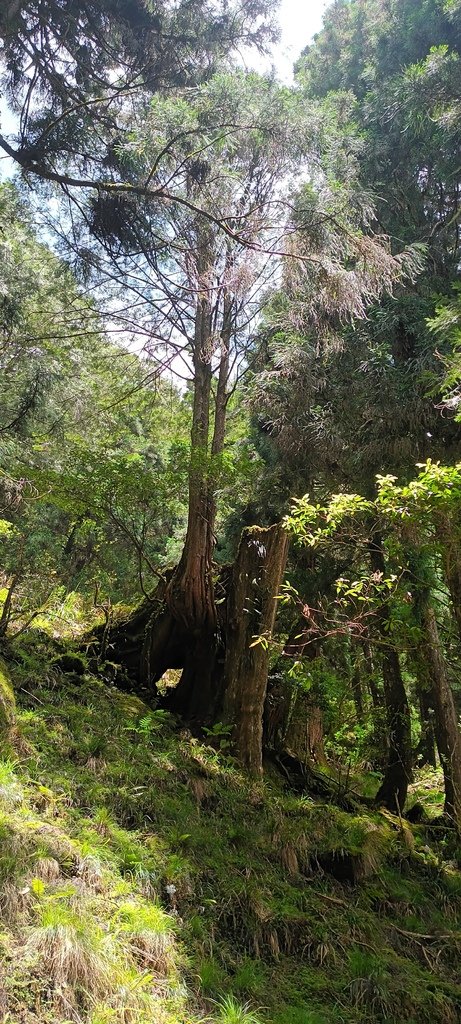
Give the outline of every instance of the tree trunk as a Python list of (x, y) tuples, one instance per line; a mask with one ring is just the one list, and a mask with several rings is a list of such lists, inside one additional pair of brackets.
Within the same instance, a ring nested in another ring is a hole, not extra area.
[(430, 681), (435, 715), (435, 732), (438, 750), (444, 775), (445, 795), (445, 814), (450, 818), (457, 829), (461, 831), (461, 736), (458, 724), (458, 717), (448, 677), (446, 662), (439, 634), (435, 612), (432, 600), (432, 586), (437, 583), (434, 567), (430, 559), (418, 544), (418, 538), (408, 532), (408, 565), (413, 577), (415, 598), (415, 614), (422, 631), (423, 653), (428, 677)]
[(371, 698), (374, 710), (382, 710), (382, 699), (380, 691), (378, 687), (376, 676), (376, 672), (371, 645), (369, 640), (365, 640), (362, 644), (365, 666), (365, 682)]
[(419, 700), (420, 720), (421, 731), (420, 738), (416, 751), (416, 761), (419, 767), (428, 765), (434, 768), (436, 767), (436, 756), (434, 727), (432, 718), (433, 706), (433, 700), (431, 700), (431, 693), (426, 688), (420, 687), (418, 696)]
[(415, 763), (419, 766), (429, 765), (436, 768), (436, 740), (434, 728), (434, 703), (432, 695), (432, 686), (425, 651), (419, 647), (412, 651), (409, 656), (410, 665), (416, 678), (416, 689), (419, 706), (420, 732), (420, 737), (414, 756)]
[(281, 523), (268, 528), (250, 528), (243, 531), (232, 579), (228, 602), (228, 617), (224, 679), (224, 715), (226, 720), (233, 724), (235, 749), (239, 759), (250, 772), (258, 775), (262, 770), (262, 749), (263, 715), (266, 692), (270, 651), (269, 647), (276, 614), (276, 598), (286, 563), (288, 540)]
[(425, 592), (420, 602), (421, 623), (425, 633), (425, 643), (424, 647), (427, 660), (428, 670), (431, 679), (435, 716), (435, 728), (438, 748), (444, 775), (445, 789), (445, 812), (453, 821), (457, 828), (461, 830), (461, 737), (458, 724), (458, 718), (450, 685), (448, 679), (445, 661), (440, 641), (435, 613), (430, 600), (429, 592)]
[(288, 725), (284, 737), (284, 749), (292, 753), (301, 761), (325, 766), (326, 760), (324, 749), (324, 730), (323, 713), (321, 708), (315, 699), (315, 695), (312, 691), (308, 693), (298, 690), (293, 700)]
[[(392, 645), (389, 634), (389, 627), (390, 610), (388, 602), (384, 602), (377, 611), (377, 623), (381, 639), (382, 651), (382, 666), (389, 746), (384, 778), (376, 796), (376, 803), (383, 805), (393, 812), (402, 812), (406, 801), (408, 786), (412, 776), (411, 730), (410, 710), (402, 677), (398, 653)], [(372, 567), (373, 571), (385, 577), (386, 569), (380, 536), (374, 535), (369, 546)]]
[[(412, 776), (410, 712), (402, 677), (397, 651), (391, 646), (382, 651), (382, 667), (387, 716), (388, 738), (388, 758), (383, 781), (376, 796), (376, 803), (384, 805), (393, 812), (402, 812), (406, 801), (408, 786)], [(385, 632), (382, 637), (388, 641), (388, 636)]]
[(357, 660), (353, 670), (351, 683), (352, 687), (352, 694), (355, 708), (357, 724), (363, 725), (365, 717), (364, 704), (364, 697), (360, 664)]
[(7, 590), (0, 619), (0, 637), (5, 636), (9, 625), (13, 609), (12, 602), (14, 592), (19, 582), (19, 575), (13, 575), (8, 585)]
[[(212, 717), (217, 701), (216, 661), (220, 642), (213, 578), (213, 556), (215, 544), (216, 503), (214, 475), (217, 469), (210, 461), (210, 406), (212, 395), (211, 307), (208, 300), (202, 299), (197, 308), (194, 354), (195, 383), (189, 485), (188, 527), (182, 556), (167, 593), (167, 601), (170, 614), (187, 631), (188, 637), (182, 677), (170, 701), (172, 709), (186, 716), (203, 720)], [(213, 435), (211, 441), (211, 458), (219, 456), (224, 448), (228, 396), (229, 352), (232, 330), (234, 301), (224, 294), (219, 372), (215, 400)]]
[(202, 297), (197, 301), (194, 352), (194, 394), (189, 473), (189, 496), (187, 532), (181, 559), (166, 592), (167, 604), (173, 616), (195, 635), (203, 632), (211, 637), (216, 628), (216, 612), (212, 576), (212, 559), (214, 547), (214, 509), (209, 478), (209, 441), (212, 370), (211, 363), (211, 312), (208, 298)]
[[(211, 718), (219, 695), (217, 689), (218, 656), (222, 645), (222, 615), (218, 615), (214, 596), (213, 565), (216, 511), (214, 492), (213, 470), (209, 458), (211, 386), (211, 315), (208, 301), (202, 298), (197, 305), (194, 363), (194, 397), (189, 476), (189, 500), (187, 532), (181, 559), (175, 571), (166, 575), (165, 582), (158, 585), (148, 616), (142, 615), (143, 639), (139, 636), (138, 622), (129, 623), (114, 632), (115, 647), (124, 663), (130, 658), (130, 676), (155, 693), (155, 685), (168, 668), (183, 668), (179, 684), (164, 701), (174, 711), (186, 717), (205, 719)], [(217, 389), (211, 455), (218, 456), (223, 449), (228, 396), (226, 390), (229, 367), (229, 352), (233, 304), (225, 298), (221, 339), (221, 357)]]
[(442, 561), (444, 574), (451, 600), (452, 609), (457, 629), (459, 639), (461, 642), (461, 542), (459, 526), (455, 527), (448, 517), (440, 515), (437, 522), (439, 536), (442, 540)]

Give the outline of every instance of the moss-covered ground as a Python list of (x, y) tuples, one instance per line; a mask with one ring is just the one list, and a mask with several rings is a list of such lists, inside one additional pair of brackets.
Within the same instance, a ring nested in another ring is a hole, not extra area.
[[(330, 804), (290, 793), (283, 778), (268, 768), (263, 782), (249, 781), (228, 755), (225, 737), (198, 739), (163, 712), (155, 712), (92, 675), (65, 672), (51, 661), (45, 645), (24, 641), (10, 664), (18, 708), (18, 728), (0, 763), (0, 951), (4, 969), (0, 989), (0, 1018), (7, 1024), (194, 1024), (205, 1020), (229, 1024), (345, 1024), (387, 1021), (396, 1024), (454, 1024), (461, 1019), (461, 879), (458, 845), (443, 828), (412, 827), (384, 813), (347, 813)], [(431, 780), (424, 778), (417, 795), (431, 794)]]

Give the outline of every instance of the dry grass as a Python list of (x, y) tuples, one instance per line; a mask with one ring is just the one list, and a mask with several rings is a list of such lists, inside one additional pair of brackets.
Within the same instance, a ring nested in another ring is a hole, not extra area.
[(71, 922), (48, 921), (46, 912), (43, 924), (31, 930), (24, 949), (24, 954), (27, 960), (50, 980), (58, 997), (65, 993), (67, 1002), (86, 1004), (95, 999), (103, 997), (111, 989), (111, 980), (108, 960), (105, 956), (102, 948), (98, 949), (94, 938), (81, 922), (79, 926)]
[(29, 912), (31, 904), (31, 896), (30, 889), (28, 885), (19, 886), (11, 881), (6, 881), (2, 887), (0, 895), (0, 912), (2, 920), (10, 927), (15, 926), (17, 922), (26, 917)]
[(116, 924), (118, 935), (124, 938), (128, 949), (141, 966), (162, 976), (166, 976), (175, 967), (175, 945), (171, 918), (161, 908), (154, 904), (148, 906), (131, 901), (122, 905), (117, 913)]
[(103, 891), (104, 887), (104, 876), (103, 867), (100, 860), (96, 857), (88, 854), (79, 861), (78, 870), (78, 875), (87, 887), (98, 893)]
[(44, 883), (49, 884), (55, 882), (59, 879), (61, 871), (59, 862), (53, 857), (40, 857), (34, 864), (33, 873), (33, 877), (41, 879)]

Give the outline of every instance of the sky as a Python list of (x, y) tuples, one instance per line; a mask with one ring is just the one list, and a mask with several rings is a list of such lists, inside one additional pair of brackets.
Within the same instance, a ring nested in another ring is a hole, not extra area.
[(292, 79), (292, 71), (293, 65), (301, 51), (321, 28), (323, 15), (328, 5), (327, 0), (281, 0), (279, 11), (279, 20), (282, 34), (272, 60), (275, 65), (279, 76), (284, 81), (289, 83)]

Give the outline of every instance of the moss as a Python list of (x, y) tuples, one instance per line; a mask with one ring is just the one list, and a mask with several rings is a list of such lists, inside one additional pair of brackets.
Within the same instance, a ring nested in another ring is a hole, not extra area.
[(12, 730), (16, 722), (16, 703), (10, 674), (6, 664), (2, 658), (0, 658), (0, 743), (4, 743), (8, 741), (11, 735)]
[[(7, 982), (12, 1018), (35, 1024), (60, 1024), (66, 1016), (57, 1001), (62, 980), (75, 1004), (66, 1015), (85, 1024), (152, 1024), (197, 1024), (201, 1020), (258, 1018), (263, 1024), (365, 1024), (392, 1019), (393, 1024), (453, 1024), (461, 1015), (461, 994), (457, 982), (460, 947), (461, 876), (444, 832), (428, 832), (424, 825), (408, 826), (415, 848), (407, 848), (398, 821), (379, 814), (351, 814), (311, 798), (288, 795), (276, 771), (255, 786), (227, 757), (194, 737), (149, 717), (144, 729), (145, 708), (85, 673), (77, 689), (68, 675), (49, 672), (49, 662), (36, 656), (20, 695), (18, 717), (31, 745), (31, 752), (0, 769), (0, 868), (4, 946), (16, 952), (7, 962)], [(38, 947), (46, 937), (55, 967), (53, 989)], [(337, 865), (351, 858), (355, 874), (346, 882), (338, 879)], [(425, 945), (417, 935), (431, 935)]]
[(86, 670), (86, 665), (84, 660), (81, 656), (74, 653), (63, 653), (54, 658), (51, 663), (53, 667), (58, 669), (62, 672), (72, 674), (76, 676), (83, 676)]

